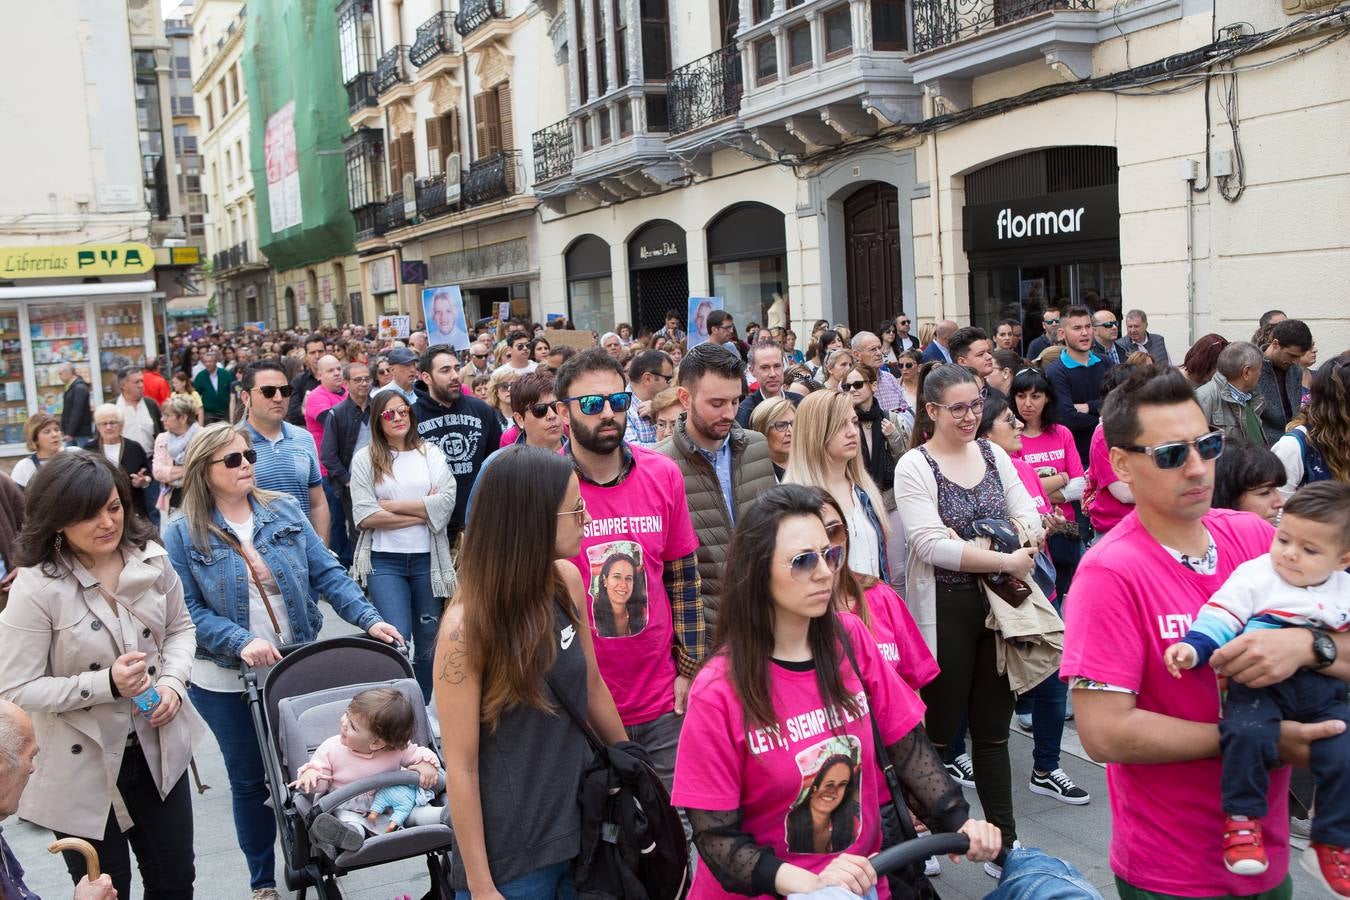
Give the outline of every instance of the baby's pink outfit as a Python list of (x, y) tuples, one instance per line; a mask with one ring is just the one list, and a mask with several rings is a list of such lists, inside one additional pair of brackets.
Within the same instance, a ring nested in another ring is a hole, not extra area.
[(320, 775), (322, 780), (316, 789), (316, 794), (322, 794), (370, 776), (398, 770), (419, 763), (428, 763), (440, 769), (439, 761), (433, 751), (411, 742), (401, 750), (383, 750), (368, 754), (359, 754), (342, 744), (340, 735), (334, 735), (321, 744), (310, 761), (300, 768), (298, 776), (312, 770)]

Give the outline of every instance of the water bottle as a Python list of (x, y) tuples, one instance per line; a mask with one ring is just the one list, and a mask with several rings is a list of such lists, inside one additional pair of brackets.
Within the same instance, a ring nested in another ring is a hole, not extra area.
[(134, 696), (131, 700), (144, 716), (150, 717), (161, 701), (161, 697), (152, 684), (144, 691)]

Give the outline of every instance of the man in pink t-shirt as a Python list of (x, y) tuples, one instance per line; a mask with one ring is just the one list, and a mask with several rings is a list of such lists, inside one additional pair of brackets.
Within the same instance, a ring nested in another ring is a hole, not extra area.
[[(315, 439), (316, 447), (321, 447), (324, 431), (324, 420), (328, 412), (343, 401), (346, 396), (342, 376), (342, 365), (333, 355), (324, 355), (315, 366), (319, 386), (310, 390), (303, 402), (305, 425), (307, 429)], [(321, 465), (321, 474), (327, 477), (327, 469)]]
[[(1109, 395), (1101, 419), (1114, 471), (1132, 490), (1137, 507), (1083, 557), (1068, 597), (1065, 647), (1060, 672), (1072, 687), (1079, 734), (1091, 757), (1107, 763), (1112, 815), (1111, 865), (1122, 900), (1182, 897), (1249, 897), (1284, 900), (1293, 894), (1288, 869), (1288, 769), (1275, 772), (1269, 784), (1269, 814), (1261, 820), (1270, 866), (1263, 876), (1235, 876), (1223, 866), (1219, 731), (1220, 697), (1218, 679), (1171, 679), (1162, 660), (1165, 649), (1184, 634), (1198, 611), (1238, 565), (1269, 550), (1273, 529), (1256, 515), (1209, 508), (1214, 480), (1213, 444), (1196, 442), (1210, 431), (1188, 381), (1174, 369), (1161, 375), (1124, 383)], [(1316, 664), (1311, 633), (1303, 629), (1275, 629), (1245, 634), (1215, 653), (1211, 662), (1218, 672), (1259, 688), (1285, 679), (1299, 668)], [(1345, 723), (1285, 724), (1281, 727), (1281, 760), (1306, 764), (1310, 741), (1342, 732)], [(1324, 671), (1334, 677), (1350, 678), (1350, 635), (1339, 637), (1342, 660)]]
[(698, 545), (686, 500), (683, 476), (675, 463), (658, 453), (624, 443), (628, 408), (632, 401), (621, 366), (602, 349), (596, 348), (572, 356), (557, 373), (556, 392), (572, 437), (566, 449), (577, 471), (582, 497), (592, 521), (584, 531), (581, 553), (573, 559), (587, 588), (587, 617), (592, 630), (598, 668), (611, 692), (629, 737), (647, 750), (657, 771), (669, 789), (690, 685), (707, 648), (696, 555)]

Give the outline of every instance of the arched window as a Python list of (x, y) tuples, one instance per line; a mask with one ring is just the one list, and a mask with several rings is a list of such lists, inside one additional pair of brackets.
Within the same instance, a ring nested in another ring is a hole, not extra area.
[(567, 282), (568, 317), (577, 329), (594, 330), (601, 333), (614, 327), (613, 289), (609, 245), (596, 235), (586, 235), (575, 240), (565, 252), (564, 257)]
[(712, 220), (707, 229), (709, 269), (712, 294), (724, 298), (724, 308), (732, 314), (741, 337), (750, 321), (766, 325), (766, 316), (776, 293), (786, 298), (787, 291), (785, 226), (783, 212), (761, 203), (747, 202), (729, 207)]

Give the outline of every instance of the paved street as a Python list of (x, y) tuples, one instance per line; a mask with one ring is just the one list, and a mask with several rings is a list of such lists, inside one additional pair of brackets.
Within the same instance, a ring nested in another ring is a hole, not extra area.
[[(1015, 808), (1022, 842), (1073, 862), (1108, 899), (1117, 897), (1107, 862), (1110, 827), (1104, 768), (1087, 761), (1071, 728), (1065, 734), (1064, 768), (1094, 798), (1087, 807), (1071, 807), (1029, 792), (1015, 775), (1030, 771), (1032, 743), (1030, 737), (1013, 728), (1010, 742), (1015, 776)], [(196, 756), (207, 793), (194, 796), (198, 895), (207, 898), (247, 898), (247, 869), (235, 842), (226, 774), (214, 741), (208, 736)], [(59, 859), (44, 852), (51, 833), (12, 819), (4, 823), (5, 834), (26, 869), (28, 886), (47, 900), (69, 897), (69, 881)], [(344, 895), (361, 900), (389, 900), (408, 894), (417, 899), (428, 889), (428, 875), (420, 859), (351, 874), (342, 881)], [(936, 885), (945, 900), (977, 900), (995, 887), (981, 867), (965, 863), (955, 865), (944, 859), (943, 872)], [(1294, 868), (1297, 899), (1322, 895), (1296, 863)], [(330, 613), (322, 636), (331, 637), (352, 630)], [(973, 791), (966, 791), (973, 807), (979, 808)]]

